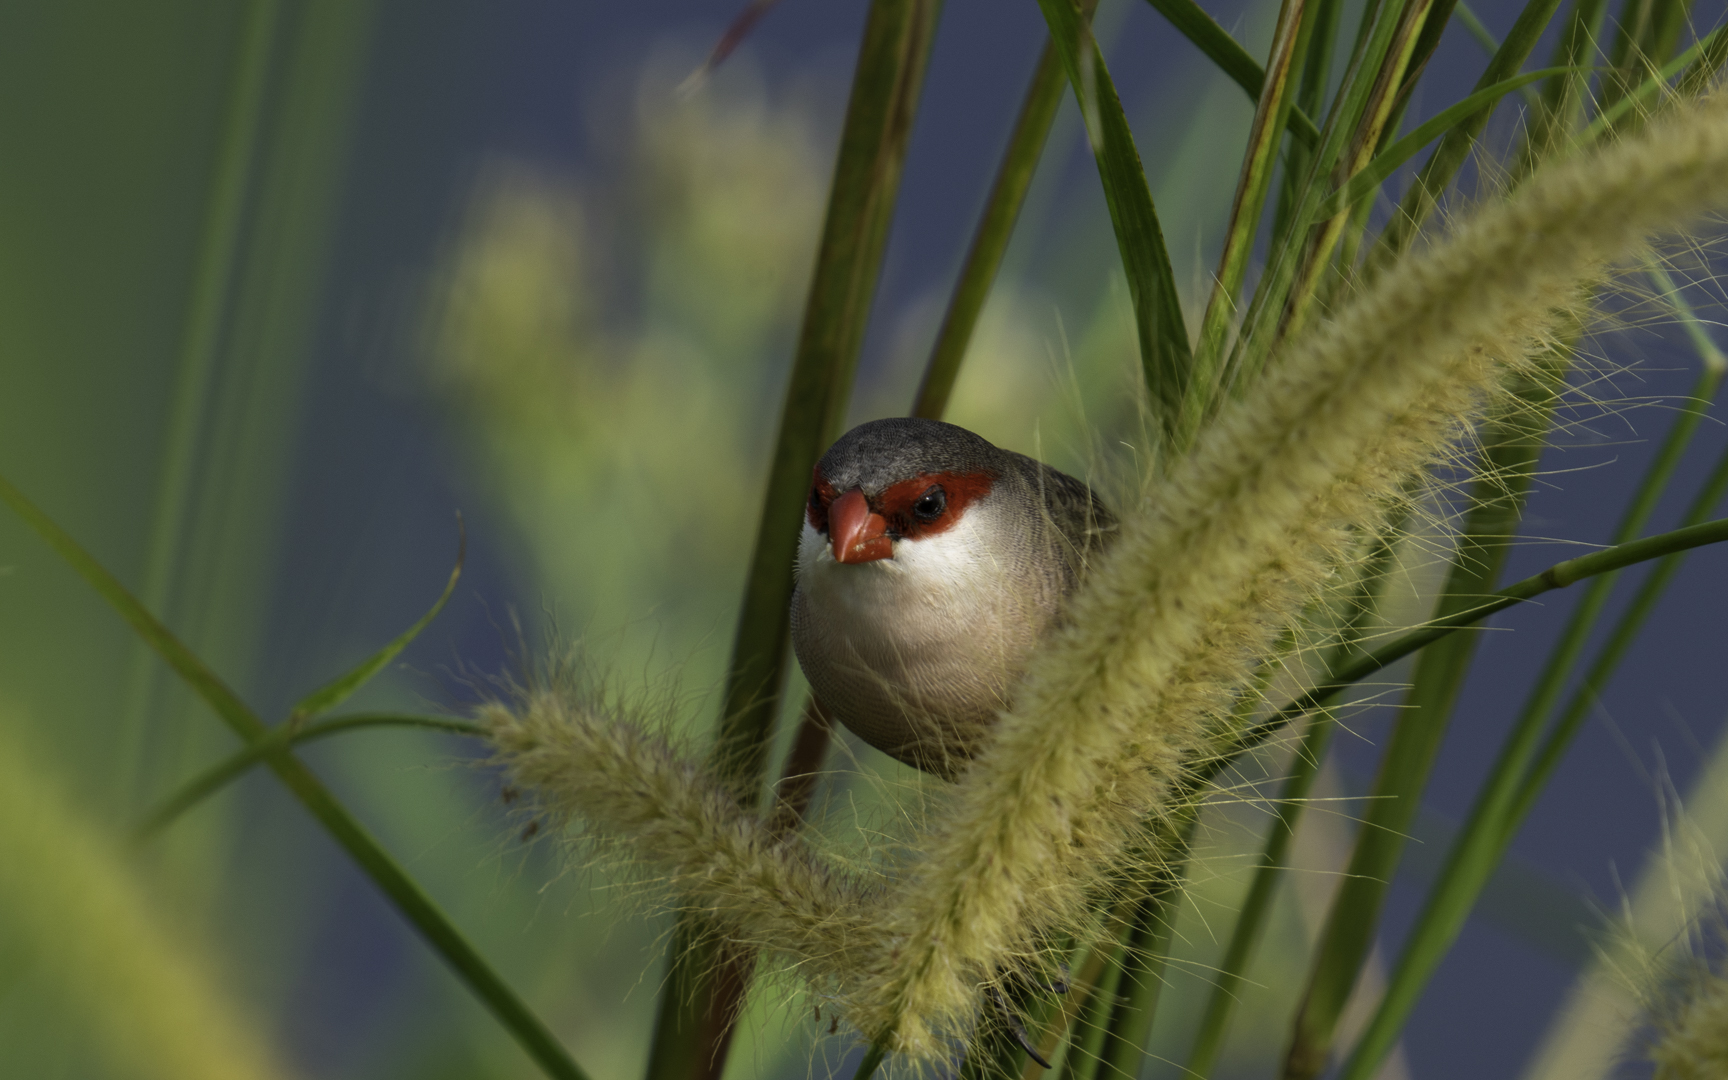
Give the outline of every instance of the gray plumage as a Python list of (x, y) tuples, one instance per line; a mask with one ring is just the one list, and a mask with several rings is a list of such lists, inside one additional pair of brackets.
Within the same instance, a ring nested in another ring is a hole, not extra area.
[[(821, 459), (800, 550), (791, 622), (795, 652), (825, 714), (901, 761), (951, 779), (975, 752), (1040, 641), (1060, 619), (1063, 603), (1115, 526), (1114, 516), (1083, 482), (1032, 459), (997, 447), (964, 428), (931, 420), (889, 419), (864, 424), (843, 435)], [(845, 563), (837, 561), (825, 520), (827, 505), (858, 489), (892, 542), (892, 557)], [(949, 513), (928, 522), (904, 510), (908, 494), (927, 490), (926, 486), (949, 489)]]

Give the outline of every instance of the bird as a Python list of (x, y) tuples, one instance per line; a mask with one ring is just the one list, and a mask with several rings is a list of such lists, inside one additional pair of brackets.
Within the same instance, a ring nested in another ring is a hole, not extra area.
[(944, 779), (955, 779), (979, 750), (1039, 644), (1062, 621), (1064, 603), (1115, 531), (1116, 517), (1087, 484), (1032, 458), (998, 447), (963, 427), (925, 418), (890, 418), (864, 423), (845, 433), (822, 455), (813, 472), (796, 562), (790, 621), (794, 651), (820, 712), (893, 758)]

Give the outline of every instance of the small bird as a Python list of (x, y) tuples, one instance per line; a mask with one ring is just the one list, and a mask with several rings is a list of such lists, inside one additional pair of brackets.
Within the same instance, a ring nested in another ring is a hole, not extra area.
[(795, 653), (824, 714), (843, 723), (866, 742), (907, 764), (952, 780), (974, 755), (1039, 643), (1061, 617), (1064, 601), (1115, 528), (1115, 517), (1086, 484), (1031, 458), (1001, 449), (962, 427), (927, 419), (899, 418), (868, 422), (844, 434), (815, 467), (798, 554), (791, 623)]

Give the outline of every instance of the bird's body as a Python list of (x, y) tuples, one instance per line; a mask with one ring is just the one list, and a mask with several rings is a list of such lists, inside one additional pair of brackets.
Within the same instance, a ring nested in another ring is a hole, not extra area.
[(1038, 644), (1056, 622), (1085, 565), (1114, 525), (1114, 518), (1084, 483), (1022, 455), (1000, 449), (965, 429), (931, 420), (891, 419), (861, 425), (838, 440), (817, 465), (799, 551), (791, 630), (798, 659), (824, 712), (894, 758), (948, 778), (972, 756)]

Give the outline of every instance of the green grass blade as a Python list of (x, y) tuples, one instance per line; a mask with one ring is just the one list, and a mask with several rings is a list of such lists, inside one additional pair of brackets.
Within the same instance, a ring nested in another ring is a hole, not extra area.
[[(1394, 102), (1396, 88), (1414, 48), (1422, 20), (1432, 0), (1409, 0), (1377, 10), (1372, 4), (1365, 10), (1362, 35), (1324, 128), (1322, 141), (1299, 185), (1290, 222), (1306, 222), (1331, 185), (1326, 182), (1340, 165), (1353, 172), (1371, 153)], [(1255, 292), (1224, 376), (1227, 383), (1244, 386), (1257, 374), (1279, 339), (1298, 325), (1345, 223), (1336, 215), (1317, 230), (1289, 229), (1274, 252)]]
[(1314, 220), (1319, 220), (1340, 212), (1372, 193), (1401, 166), (1433, 140), (1474, 119), (1479, 112), (1488, 109), (1507, 93), (1524, 88), (1536, 81), (1561, 73), (1566, 69), (1545, 68), (1509, 79), (1477, 91), (1428, 120), (1388, 146), (1342, 187), (1335, 190), (1315, 211)]
[[(940, 6), (939, 0), (873, 0), (866, 20), (814, 271), (781, 417), (727, 677), (714, 759), (717, 773), (729, 780), (746, 806), (760, 802), (768, 749), (787, 662), (794, 558), (811, 472), (822, 451), (838, 436), (872, 302)], [(686, 919), (674, 932), (670, 954), (674, 958), (662, 993), (646, 1075), (651, 1080), (684, 1080), (721, 1071), (724, 1056), (703, 1047), (719, 1047), (729, 1020), (709, 1010), (714, 996), (710, 976), (718, 970), (700, 928)]]
[[(1161, 14), (1225, 74), (1257, 102), (1263, 97), (1265, 71), (1252, 55), (1207, 13), (1191, 0), (1148, 0), (1152, 7)], [(1302, 143), (1311, 146), (1319, 142), (1320, 130), (1301, 106), (1290, 109), (1287, 118), (1287, 126), (1292, 135)]]
[(481, 738), (487, 737), (485, 729), (474, 723), (447, 717), (384, 713), (362, 713), (316, 721), (296, 728), (285, 724), (270, 729), (269, 735), (210, 767), (187, 782), (148, 813), (131, 834), (135, 844), (147, 841), (164, 830), (181, 815), (274, 753), (300, 744), (349, 731), (380, 726), (421, 728)]
[(853, 1080), (871, 1080), (885, 1058), (887, 1053), (886, 1041), (880, 1039), (870, 1045), (853, 1076)]
[[(1381, 910), (1435, 758), (1480, 638), (1457, 634), (1424, 650), (1380, 766), (1342, 885), (1334, 899), (1309, 974), (1286, 1062), (1287, 1077), (1312, 1077), (1323, 1069), (1331, 1051), (1337, 1024), (1373, 944)], [(1570, 351), (1551, 350), (1538, 371), (1521, 379), (1498, 417), (1484, 433), (1485, 447), (1452, 566), (1436, 610), (1440, 619), (1473, 609), (1496, 587), (1545, 439), (1549, 415), (1570, 361)]]
[[(164, 611), (170, 595), (191, 505), (199, 438), (212, 388), (222, 324), (230, 306), (239, 260), (247, 194), (256, 167), (265, 124), (266, 89), (280, 22), (279, 0), (253, 0), (248, 6), (199, 242), (199, 248), (174, 377), (174, 390), (154, 502), (140, 599), (150, 611)], [(132, 773), (124, 784), (123, 805), (137, 794), (148, 713), (158, 670), (148, 646), (140, 639), (134, 646), (113, 758)]]
[(1175, 432), (1192, 366), (1192, 356), (1171, 266), (1153, 201), (1128, 122), (1102, 56), (1075, 0), (1038, 0), (1079, 105), (1096, 160), (1133, 303), (1144, 372), (1154, 417), (1166, 438)]
[[(1190, 1051), (1187, 1075), (1202, 1080), (1211, 1074), (1221, 1053), (1242, 984), (1269, 915), (1292, 837), (1305, 807), (1304, 801), (1324, 758), (1335, 724), (1334, 714), (1323, 708), (1312, 720), (1294, 756), (1292, 770), (1276, 803), (1276, 816), (1269, 828), (1257, 870), (1239, 911), (1229, 943), (1213, 977), (1213, 989)], [(1362, 652), (1360, 641), (1376, 608), (1376, 595), (1394, 561), (1395, 546), (1382, 540), (1368, 558), (1346, 604), (1337, 642), (1326, 653), (1326, 670), (1334, 671)], [(1264, 699), (1264, 684), (1250, 698), (1257, 704)], [(1270, 678), (1272, 665), (1267, 664), (1264, 678)], [(1252, 719), (1253, 708), (1242, 719)]]
[[(421, 887), (302, 762), (285, 752), (276, 752), (265, 759), (274, 773), (430, 944), (548, 1076), (564, 1080), (588, 1080), (585, 1074), (541, 1021), (490, 966)], [(233, 691), (132, 596), (121, 583), (6, 479), (0, 476), (0, 498), (144, 639), (169, 665), (245, 742), (256, 743), (269, 738), (269, 729)]]
[[(1351, 1057), (1342, 1080), (1369, 1080), (1391, 1049), (1427, 983), (1463, 927), (1474, 904), (1553, 769), (1678, 564), (1679, 556), (1671, 556), (1658, 564), (1632, 606), (1618, 622), (1600, 656), (1538, 754), (1538, 741), (1564, 684), (1604, 608), (1618, 574), (1610, 571), (1592, 580), (1504, 744), (1415, 926), (1410, 931), (1381, 1003)], [(1614, 543), (1625, 543), (1644, 529), (1728, 369), (1712, 345), (1705, 367), (1690, 396), (1694, 406), (1678, 416), (1616, 529)], [(1721, 465), (1688, 515), (1688, 524), (1701, 523), (1722, 496), (1715, 479), (1728, 473)], [(1678, 297), (1672, 281), (1658, 268), (1658, 283)]]
[(1244, 734), (1234, 749), (1198, 772), (1201, 779), (1213, 778), (1246, 751), (1261, 744), (1267, 737), (1321, 707), (1332, 695), (1380, 671), (1391, 664), (1506, 609), (1525, 603), (1543, 594), (1640, 563), (1665, 558), (1699, 547), (1728, 541), (1728, 517), (1685, 527), (1555, 564), (1545, 570), (1486, 597), (1472, 607), (1435, 620), (1369, 652), (1339, 669), (1329, 670), (1323, 681)]
[(1190, 1053), (1185, 1075), (1200, 1080), (1210, 1077), (1222, 1052), (1240, 990), (1271, 911), (1292, 838), (1335, 727), (1333, 713), (1323, 709), (1313, 719), (1293, 759), (1292, 771), (1279, 795), (1277, 809), (1253, 879), (1245, 897), (1223, 959), (1213, 977), (1213, 987)]
[(457, 517), (459, 540), (457, 557), (444, 589), (432, 607), (405, 631), (355, 668), (303, 698), (292, 710), (288, 723), (295, 725), (326, 712), (338, 705), (372, 678), (406, 648), (441, 612), (451, 597), (460, 578), (465, 560), (466, 540), (462, 519), (459, 513)]
[[(1316, 7), (1315, 24), (1309, 36), (1308, 47), (1296, 100), (1296, 107), (1308, 116), (1318, 114), (1324, 104), (1343, 13), (1343, 0), (1308, 0)], [(1311, 144), (1294, 141), (1286, 148), (1278, 201), (1275, 209), (1270, 250), (1275, 252), (1284, 249), (1299, 195), (1301, 181), (1309, 174), (1318, 140)]]
[(1501, 43), (1488, 28), (1465, 0), (1457, 0), (1454, 10), (1455, 16), (1470, 35), (1490, 58), (1496, 54), (1501, 47)]
[(1697, 60), (1700, 76), (1688, 71), (1682, 82), (1691, 84), (1707, 82), (1714, 69), (1721, 66), (1727, 41), (1728, 25), (1723, 25), (1695, 43), (1629, 92), (1617, 98), (1613, 105), (1603, 110), (1579, 135), (1578, 145), (1588, 145), (1614, 127), (1631, 112), (1647, 103), (1672, 79), (1683, 72)]
[(1048, 42), (1042, 52), (953, 293), (918, 392), (912, 415), (937, 420), (943, 415), (971, 337), (1009, 243), (1067, 84), (1066, 76), (1053, 44)]
[(1303, 0), (1284, 0), (1269, 51), (1268, 72), (1255, 112), (1214, 285), (1203, 318), (1193, 375), (1185, 397), (1175, 446), (1185, 452), (1218, 402), (1220, 371), (1226, 339), (1236, 311), (1242, 283), (1249, 264), (1292, 101), (1292, 80), (1298, 80), (1319, 6), (1309, 8)]
[(1168, 824), (1174, 842), (1160, 845), (1166, 854), (1154, 880), (1135, 909), (1123, 947), (1114, 1005), (1099, 1051), (1097, 1074), (1103, 1080), (1134, 1080), (1141, 1074), (1164, 980), (1163, 971), (1183, 894), (1182, 887), (1192, 836), (1198, 820), (1198, 802), (1194, 802), (1173, 812), (1173, 819)]
[[(1452, 182), (1492, 114), (1492, 107), (1482, 107), (1454, 126), (1450, 126), (1406, 193), (1398, 211), (1383, 233), (1375, 251), (1373, 265), (1380, 268), (1410, 243), (1427, 219), (1442, 192)], [(1472, 96), (1514, 79), (1551, 21), (1561, 0), (1528, 0), (1506, 38), (1477, 81)]]

